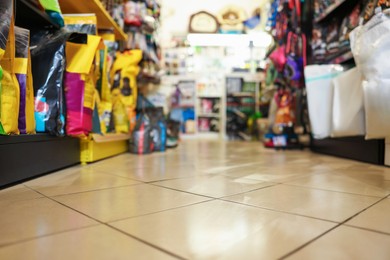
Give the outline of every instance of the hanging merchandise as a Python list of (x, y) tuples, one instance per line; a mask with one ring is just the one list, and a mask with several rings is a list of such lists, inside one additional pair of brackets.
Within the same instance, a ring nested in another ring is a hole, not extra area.
[(329, 137), (331, 136), (332, 123), (333, 90), (332, 79), (339, 75), (343, 71), (343, 67), (339, 65), (311, 65), (305, 67), (305, 80), (306, 84), (309, 113), (311, 128), (314, 139), (321, 139)]
[(19, 27), (15, 27), (15, 73), (20, 93), (19, 114), (18, 127), (21, 134), (35, 134), (34, 103), (34, 92), (32, 82), (31, 68), (31, 64), (29, 52), (29, 45), (30, 31)]
[(345, 72), (333, 79), (333, 101), (332, 124), (332, 130), (331, 137), (337, 137), (364, 135), (365, 133), (365, 127), (364, 108), (363, 103), (364, 101), (362, 85), (362, 75), (356, 67), (350, 70)]
[(58, 0), (39, 0), (40, 3), (43, 7), (50, 18), (51, 21), (56, 24), (60, 27), (63, 27), (64, 25), (64, 20), (61, 11), (60, 6), (58, 2)]
[(306, 36), (302, 33), (297, 33), (289, 32), (287, 39), (286, 54), (287, 57), (284, 69), (284, 75), (289, 81), (289, 86), (295, 88), (302, 88), (304, 85), (304, 73), (303, 69), (306, 64)]
[(275, 97), (276, 103), (278, 107), (276, 113), (275, 120), (274, 124), (278, 126), (290, 126), (294, 125), (296, 121), (295, 118), (295, 105), (294, 98), (291, 92), (291, 91), (284, 89), (279, 89), (275, 95)]
[[(20, 93), (17, 79), (15, 73), (15, 41), (14, 24), (14, 20), (13, 15), (8, 21), (4, 21), (10, 25), (6, 25), (9, 29), (8, 38), (6, 41), (6, 46), (5, 51), (1, 60), (0, 65), (3, 69), (3, 77), (1, 83), (1, 90), (0, 94), (1, 96), (0, 100), (1, 112), (1, 122), (2, 128), (0, 126), (1, 134), (19, 134), (18, 123), (19, 109), (20, 97)], [(10, 9), (5, 12), (12, 10), (12, 3)]]
[(66, 71), (64, 80), (67, 112), (66, 134), (73, 136), (86, 137), (92, 130), (92, 121), (93, 111), (95, 108), (95, 98), (94, 100), (96, 82), (94, 72), (93, 62), (97, 49), (102, 42), (100, 37), (91, 35), (80, 34), (68, 40), (66, 44), (66, 61), (67, 59)]
[(96, 35), (97, 33), (97, 19), (95, 14), (66, 14), (62, 16), (64, 16), (65, 28), (69, 31), (79, 33), (83, 33), (92, 35)]

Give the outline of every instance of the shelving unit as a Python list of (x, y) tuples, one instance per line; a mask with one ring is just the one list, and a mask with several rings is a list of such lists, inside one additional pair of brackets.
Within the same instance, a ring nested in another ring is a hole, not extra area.
[[(35, 135), (0, 136), (0, 151), (2, 155), (0, 159), (0, 188), (4, 187), (67, 167), (80, 163), (80, 141), (78, 138), (66, 137), (57, 137), (46, 134), (37, 134)], [(49, 30), (55, 30), (60, 28), (50, 20), (47, 14), (42, 11), (30, 0), (15, 0), (15, 25), (28, 29), (33, 33), (42, 29)]]
[(340, 14), (341, 12), (345, 12), (345, 10), (351, 10), (349, 9), (359, 1), (357, 0), (338, 0), (338, 1), (331, 5), (318, 17), (313, 21), (316, 23), (324, 23), (331, 19), (331, 18), (336, 16)]
[(126, 40), (127, 36), (125, 33), (112, 18), (99, 0), (86, 0), (82, 1), (68, 0), (59, 0), (60, 5), (61, 9), (64, 14), (71, 13), (95, 13), (97, 17), (97, 23), (98, 29), (113, 29), (115, 36), (117, 40)]
[(46, 134), (38, 134), (36, 135), (4, 136), (0, 136), (0, 152), (2, 155), (0, 158), (0, 188), (25, 180), (45, 174), (57, 170), (80, 163), (80, 144), (78, 138), (64, 137), (63, 138), (50, 136)]
[[(311, 138), (311, 142), (310, 146), (312, 151), (325, 154), (351, 159), (374, 164), (383, 165), (385, 158), (385, 140), (381, 139), (371, 140), (367, 141), (363, 136), (356, 136), (354, 137), (333, 138), (319, 139)], [(345, 16), (360, 0), (340, 0), (327, 8), (320, 17), (314, 19), (314, 22), (323, 25), (335, 17), (340, 16)], [(345, 52), (339, 53), (327, 58), (323, 63), (334, 64), (354, 64), (353, 54), (348, 48)], [(310, 1), (311, 6), (314, 6), (314, 0)]]

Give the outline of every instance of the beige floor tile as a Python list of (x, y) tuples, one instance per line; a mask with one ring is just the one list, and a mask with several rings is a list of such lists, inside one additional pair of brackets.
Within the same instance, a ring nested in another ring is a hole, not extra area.
[(384, 179), (382, 175), (366, 173), (349, 172), (345, 170), (344, 171), (340, 171), (334, 172), (329, 172), (318, 174), (313, 174), (309, 176), (298, 179), (287, 183), (288, 184), (307, 187), (336, 191), (358, 194), (362, 195), (371, 196), (384, 197), (390, 194), (390, 181)]
[(103, 173), (90, 167), (76, 167), (47, 175), (25, 183), (25, 185), (48, 196), (51, 196), (75, 193), (116, 187), (133, 185), (141, 183), (137, 181), (128, 179)]
[(302, 187), (290, 186), (282, 184), (246, 193), (225, 198), (227, 200), (233, 201), (237, 202), (269, 209), (292, 213), (307, 216), (333, 221), (341, 222), (356, 214), (360, 211), (368, 207), (378, 201), (379, 198), (350, 194), (306, 188)]
[(79, 228), (97, 224), (97, 222), (51, 200), (46, 198), (38, 198), (38, 199), (18, 201), (4, 201), (0, 202), (0, 207), (3, 209), (0, 215), (0, 228), (1, 232), (0, 241), (0, 245), (14, 242), (45, 235)]
[(327, 259), (337, 260), (352, 259), (356, 260), (363, 259), (361, 260), (372, 259), (381, 260), (390, 259), (390, 236), (368, 231), (342, 226), (332, 231), (305, 247), (301, 250), (286, 259), (295, 259), (299, 260), (306, 259), (320, 259), (329, 260)]
[(209, 176), (201, 176), (171, 180), (164, 181), (153, 183), (155, 185), (166, 187), (179, 190), (197, 194), (202, 195), (218, 198), (226, 196), (232, 195), (257, 189), (268, 186), (273, 185), (273, 183), (269, 183), (250, 179), (238, 178), (231, 178), (224, 176), (217, 176), (211, 175)]
[(135, 169), (133, 164), (125, 165), (115, 165), (113, 164), (102, 167), (95, 168), (98, 170), (106, 173), (112, 175), (131, 179), (145, 182), (149, 182), (181, 178), (189, 177), (199, 175), (205, 175), (207, 174), (195, 169), (195, 166), (191, 164), (179, 165), (167, 165), (161, 164), (161, 165), (145, 163), (146, 167), (137, 167)]
[(387, 198), (363, 212), (357, 216), (346, 223), (346, 225), (350, 225), (369, 229), (389, 233), (390, 235), (390, 198)]
[(57, 200), (75, 209), (101, 221), (105, 222), (137, 216), (161, 211), (174, 208), (192, 204), (207, 200), (208, 198), (155, 186), (146, 184), (137, 185), (89, 192), (53, 197)]
[[(132, 185), (142, 183), (137, 181), (128, 179), (103, 173), (97, 170), (87, 167), (75, 167), (69, 169), (57, 172), (25, 183), (25, 185), (48, 196), (62, 195), (95, 190)], [(114, 168), (114, 164), (112, 164), (112, 168)]]
[(49, 259), (63, 260), (74, 259), (105, 259), (143, 259), (147, 260), (152, 259), (176, 259), (161, 251), (140, 242), (119, 232), (102, 225), (58, 234), (37, 239), (5, 247), (0, 247), (0, 259), (8, 259), (23, 260), (28, 259), (32, 260)]
[(17, 185), (12, 187), (1, 190), (0, 191), (0, 202), (8, 201), (6, 202), (23, 200), (34, 199), (39, 198), (44, 196), (28, 188), (23, 185)]
[(190, 259), (275, 259), (284, 255), (314, 238), (332, 228), (336, 224), (318, 220), (264, 210), (233, 203), (221, 201), (213, 201), (149, 215), (116, 222), (110, 224), (126, 232), (156, 245), (169, 251), (175, 252), (181, 256)]

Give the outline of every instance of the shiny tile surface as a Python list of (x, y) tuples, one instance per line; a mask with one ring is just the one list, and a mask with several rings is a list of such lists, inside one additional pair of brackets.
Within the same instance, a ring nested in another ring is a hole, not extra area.
[(209, 200), (209, 198), (204, 197), (145, 184), (141, 184), (127, 187), (114, 188), (107, 190), (103, 190), (53, 197), (58, 201), (91, 217), (99, 220), (105, 222), (131, 217), (148, 214)]
[(333, 259), (337, 260), (348, 259), (360, 260), (371, 259), (390, 259), (390, 236), (382, 234), (350, 227), (341, 226), (325, 235), (286, 259), (294, 259), (298, 260), (307, 259)]
[(378, 175), (375, 171), (371, 171), (360, 172), (348, 170), (339, 170), (332, 172), (328, 172), (320, 174), (313, 174), (309, 176), (297, 179), (286, 184), (288, 184), (306, 187), (316, 188), (320, 189), (350, 193), (371, 196), (383, 197), (390, 194), (390, 181), (384, 179), (382, 175)]
[(210, 176), (201, 176), (189, 178), (185, 178), (158, 182), (153, 183), (154, 185), (164, 187), (170, 188), (181, 191), (185, 191), (191, 193), (217, 198), (236, 194), (246, 192), (257, 189), (269, 186), (275, 184), (251, 179), (241, 178), (231, 178), (224, 176), (216, 176), (212, 175)]
[(377, 202), (379, 198), (371, 197), (367, 197), (358, 195), (335, 192), (280, 184), (275, 186), (269, 187), (259, 190), (225, 198), (227, 200), (255, 206), (268, 209), (286, 212), (301, 215), (338, 222), (341, 222), (345, 220)]
[(0, 206), (2, 209), (0, 216), (0, 228), (1, 232), (0, 241), (0, 246), (3, 245), (37, 237), (64, 231), (69, 230), (76, 229), (97, 224), (97, 222), (55, 202), (46, 198), (37, 198), (39, 199), (25, 200), (14, 202), (0, 201)]
[(17, 185), (6, 189), (0, 190), (0, 202), (4, 201), (5, 202), (18, 201), (23, 200), (34, 199), (39, 198), (44, 196), (27, 187), (23, 185)]
[(390, 234), (390, 198), (386, 198), (386, 199), (371, 207), (354, 218), (346, 223), (346, 225), (349, 225), (368, 229), (381, 232), (385, 232)]
[(87, 167), (77, 166), (72, 168), (51, 174), (42, 177), (25, 183), (25, 185), (47, 196), (51, 196), (84, 192), (88, 191), (97, 190), (137, 184), (141, 183), (137, 181), (110, 175), (104, 173)]
[(32, 259), (36, 260), (43, 259), (62, 259), (66, 260), (71, 259), (143, 259), (175, 259), (175, 258), (163, 252), (105, 226), (100, 226), (90, 227), (45, 237), (5, 247), (0, 247), (0, 259)]
[(309, 241), (336, 225), (333, 223), (296, 216), (259, 209), (242, 205), (219, 201), (213, 201), (192, 206), (154, 214), (148, 216), (111, 223), (114, 227), (173, 252), (177, 252), (180, 256), (189, 259), (275, 259), (288, 253), (296, 247)]
[(278, 151), (263, 148), (258, 142), (229, 142), (185, 140), (175, 149), (143, 156), (123, 154), (83, 166), (74, 166), (0, 191), (0, 259), (234, 259), (313, 259), (389, 259), (390, 215), (390, 168), (384, 167), (313, 153), (309, 150), (299, 151)]

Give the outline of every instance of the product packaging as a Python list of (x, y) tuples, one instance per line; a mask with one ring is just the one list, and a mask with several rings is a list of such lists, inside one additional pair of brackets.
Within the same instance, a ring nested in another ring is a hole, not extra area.
[(339, 75), (344, 69), (338, 65), (311, 65), (305, 67), (305, 78), (307, 93), (309, 115), (312, 133), (314, 138), (319, 139), (327, 138), (331, 135), (332, 123), (333, 92), (332, 79)]
[(151, 134), (152, 129), (150, 119), (147, 113), (139, 113), (136, 125), (132, 134), (132, 137), (130, 143), (130, 152), (132, 153), (141, 155), (142, 154), (147, 154), (152, 153), (154, 149), (153, 144), (153, 142)]
[(65, 69), (65, 47), (66, 41), (71, 34), (60, 30), (53, 34), (43, 35), (33, 39), (31, 52), (32, 60), (32, 71), (34, 76), (33, 80), (35, 95), (35, 108), (36, 130), (38, 132), (47, 132), (53, 135), (61, 136), (65, 135), (65, 105), (64, 96), (63, 77)]
[(332, 124), (332, 130), (331, 137), (339, 137), (363, 135), (365, 134), (365, 130), (364, 101), (362, 85), (362, 76), (356, 67), (341, 74), (333, 79), (333, 101)]
[(19, 134), (18, 124), (20, 93), (17, 79), (15, 73), (15, 41), (14, 24), (12, 15), (13, 4), (7, 2), (1, 4), (4, 9), (1, 9), (2, 15), (4, 15), (5, 21), (1, 23), (0, 28), (4, 33), (8, 34), (8, 37), (4, 37), (5, 42), (2, 42), (0, 48), (0, 55), (2, 55), (2, 59), (0, 61), (0, 66), (3, 68), (0, 93), (0, 109), (1, 119), (0, 134)]
[(83, 33), (92, 35), (96, 35), (97, 33), (97, 19), (95, 14), (66, 14), (65, 16), (64, 14), (65, 28), (69, 31), (79, 33)]
[[(113, 109), (117, 108), (121, 111), (122, 107), (124, 107), (126, 112), (127, 120), (130, 124), (127, 132), (133, 129), (129, 129), (130, 126), (135, 126), (135, 116), (134, 112), (136, 108), (137, 104), (137, 83), (136, 78), (140, 70), (138, 65), (142, 58), (142, 50), (130, 50), (132, 51), (117, 52), (117, 57), (112, 67), (110, 76), (111, 82), (111, 92), (113, 96)], [(115, 126), (115, 128), (118, 132), (119, 127)], [(123, 132), (125, 129), (121, 127), (122, 130), (119, 132)], [(117, 114), (113, 116), (117, 119)]]
[(39, 0), (40, 4), (41, 4), (52, 21), (60, 27), (63, 27), (64, 25), (64, 20), (62, 16), (60, 6), (58, 2), (58, 0)]
[(20, 93), (19, 114), (18, 127), (21, 134), (35, 134), (34, 103), (34, 92), (32, 83), (31, 64), (29, 52), (29, 42), (30, 34), (29, 30), (18, 27), (15, 27), (15, 52), (15, 73)]
[(64, 80), (67, 112), (66, 134), (73, 136), (86, 137), (92, 130), (92, 122), (93, 112), (95, 108), (95, 80), (93, 63), (97, 49), (101, 43), (101, 38), (97, 36), (81, 34), (77, 34), (77, 37), (73, 37), (68, 40), (66, 44), (66, 61), (67, 59), (66, 71)]

